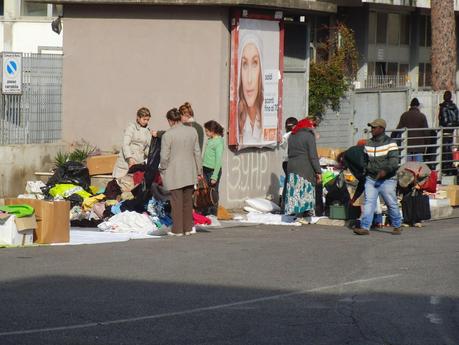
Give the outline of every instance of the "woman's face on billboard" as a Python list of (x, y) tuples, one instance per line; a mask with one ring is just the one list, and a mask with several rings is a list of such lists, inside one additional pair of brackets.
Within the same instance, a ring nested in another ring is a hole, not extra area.
[(260, 73), (261, 72), (260, 63), (260, 58), (258, 50), (255, 44), (249, 42), (243, 49), (241, 59), (241, 76), (243, 91), (244, 98), (247, 103), (248, 107), (253, 107), (255, 103), (258, 93)]

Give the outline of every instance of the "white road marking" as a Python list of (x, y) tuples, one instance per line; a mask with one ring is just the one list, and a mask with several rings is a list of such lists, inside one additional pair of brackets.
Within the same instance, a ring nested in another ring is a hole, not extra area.
[(435, 313), (429, 313), (428, 315), (427, 313), (425, 317), (432, 323), (435, 324), (442, 324), (443, 322), (442, 318), (437, 314)]
[(438, 296), (431, 296), (430, 299), (430, 304), (434, 305), (438, 305), (440, 302), (440, 297)]
[(208, 311), (213, 311), (226, 308), (274, 300), (297, 295), (342, 287), (352, 285), (399, 277), (402, 274), (393, 274), (365, 279), (361, 279), (338, 284), (325, 286), (311, 289), (298, 291), (247, 300), (211, 306), (158, 314), (108, 321), (104, 321), (89, 323), (71, 325), (65, 326), (13, 331), (5, 332), (1, 332), (0, 336), (23, 335), (45, 332), (53, 332), (70, 330), (103, 326), (149, 320), (165, 318), (169, 317), (186, 315), (196, 313)]

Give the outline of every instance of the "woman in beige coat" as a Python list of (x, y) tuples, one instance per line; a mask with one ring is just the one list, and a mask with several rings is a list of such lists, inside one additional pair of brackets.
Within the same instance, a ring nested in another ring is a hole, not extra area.
[(192, 214), (193, 208), (192, 197), (194, 185), (197, 181), (198, 175), (202, 175), (202, 161), (197, 132), (194, 128), (182, 125), (180, 113), (175, 107), (167, 112), (166, 117), (171, 127), (162, 136), (161, 142), (160, 165), (160, 171), (164, 186), (171, 194), (172, 222), (173, 220), (172, 231), (168, 235), (177, 236), (187, 235), (191, 234), (193, 223), (193, 218)]
[(152, 134), (154, 134), (147, 127), (149, 121), (151, 117), (150, 112), (148, 108), (142, 107), (137, 112), (136, 122), (128, 125), (124, 133), (123, 144), (113, 171), (113, 177), (118, 179), (123, 177), (127, 174), (130, 167), (136, 164), (142, 163), (145, 159), (147, 157)]

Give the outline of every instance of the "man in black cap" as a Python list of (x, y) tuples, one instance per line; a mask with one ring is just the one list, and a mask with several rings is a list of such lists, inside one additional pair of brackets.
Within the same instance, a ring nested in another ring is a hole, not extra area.
[(365, 202), (359, 228), (354, 229), (354, 233), (358, 235), (369, 235), (369, 230), (372, 223), (378, 197), (381, 195), (385, 202), (393, 229), (392, 235), (401, 235), (401, 216), (397, 201), (396, 192), (397, 181), (396, 174), (399, 164), (399, 156), (398, 147), (394, 140), (389, 137), (385, 134), (386, 125), (386, 121), (382, 119), (377, 119), (368, 124), (371, 128), (372, 139), (371, 137), (365, 145), (366, 169), (365, 192)]
[[(430, 132), (426, 130), (408, 130), (408, 140), (407, 144), (409, 147), (407, 161), (415, 161), (422, 162), (424, 155), (426, 152), (426, 146), (429, 142), (428, 137)], [(418, 98), (413, 98), (410, 103), (410, 109), (402, 114), (399, 123), (396, 128), (398, 129), (407, 128), (413, 128), (417, 129), (422, 128), (428, 128), (428, 125), (426, 117), (419, 109), (420, 104)], [(420, 146), (418, 147), (411, 147), (413, 146)]]

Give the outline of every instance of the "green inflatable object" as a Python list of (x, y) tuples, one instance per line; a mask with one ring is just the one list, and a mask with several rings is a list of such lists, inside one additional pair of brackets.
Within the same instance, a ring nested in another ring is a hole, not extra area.
[(335, 177), (334, 173), (330, 171), (325, 171), (327, 172), (322, 173), (322, 182), (323, 186), (324, 186), (335, 178)]
[(18, 205), (14, 205), (0, 206), (0, 211), (6, 212), (6, 213), (14, 215), (18, 218), (30, 216), (34, 214), (34, 208), (29, 205), (23, 204), (16, 204)]

